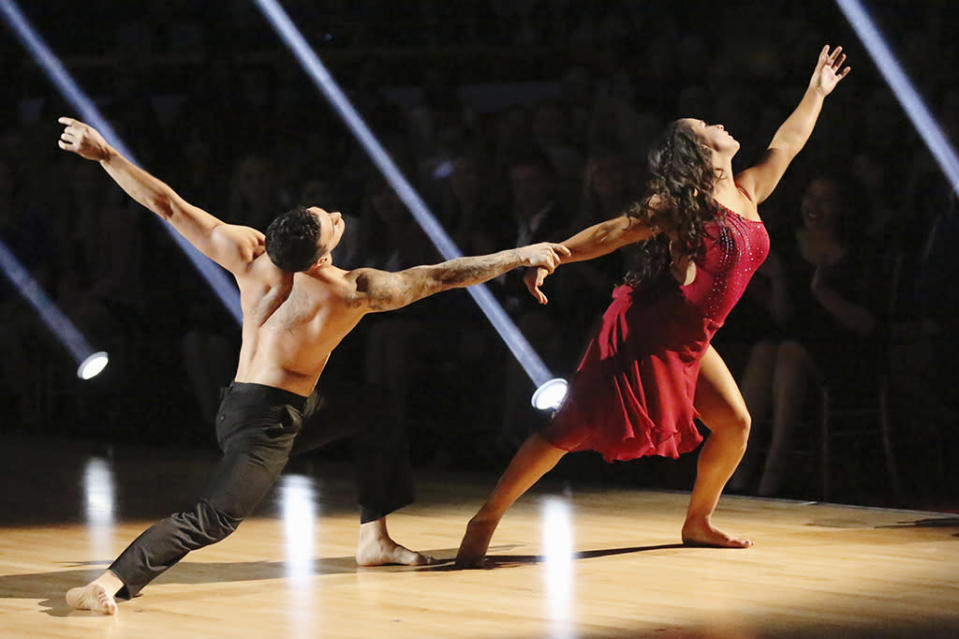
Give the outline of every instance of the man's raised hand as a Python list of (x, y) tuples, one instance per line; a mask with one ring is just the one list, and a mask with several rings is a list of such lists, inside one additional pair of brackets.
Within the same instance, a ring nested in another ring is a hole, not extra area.
[(61, 149), (73, 152), (88, 160), (100, 161), (109, 157), (110, 147), (98, 131), (85, 123), (68, 117), (59, 117), (58, 122), (66, 126), (58, 139), (58, 145)]

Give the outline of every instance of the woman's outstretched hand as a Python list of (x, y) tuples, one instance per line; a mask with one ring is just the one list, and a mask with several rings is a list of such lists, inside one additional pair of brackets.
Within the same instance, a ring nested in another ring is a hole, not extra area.
[(830, 94), (836, 86), (851, 70), (851, 66), (842, 67), (846, 57), (841, 46), (837, 46), (831, 53), (828, 43), (822, 49), (810, 81), (810, 88), (814, 89), (824, 97)]

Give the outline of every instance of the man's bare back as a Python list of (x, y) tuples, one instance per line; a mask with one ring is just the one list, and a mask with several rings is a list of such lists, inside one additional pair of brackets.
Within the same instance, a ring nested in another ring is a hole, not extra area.
[(363, 309), (349, 302), (355, 294), (355, 284), (348, 279), (348, 272), (331, 266), (318, 273), (285, 273), (275, 266), (264, 252), (251, 267), (249, 277), (237, 277), (244, 311), (243, 338), (235, 381), (262, 384), (279, 388), (301, 395), (310, 395), (333, 350), (364, 316)]

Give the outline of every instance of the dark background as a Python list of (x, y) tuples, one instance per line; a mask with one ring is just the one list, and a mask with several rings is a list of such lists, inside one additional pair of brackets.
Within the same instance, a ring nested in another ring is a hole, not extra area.
[[(283, 4), (403, 170), (468, 254), (515, 245), (513, 165), (547, 159), (560, 237), (595, 220), (587, 175), (592, 162), (614, 155), (625, 193), (640, 195), (647, 147), (667, 122), (682, 115), (723, 123), (742, 143), (737, 169), (753, 162), (801, 96), (822, 44), (843, 44), (854, 71), (828, 100), (814, 136), (761, 211), (775, 243), (798, 226), (800, 196), (812, 175), (829, 171), (855, 187), (857, 199), (845, 223), (851, 240), (903, 265), (881, 309), (889, 340), (880, 365), (891, 381), (895, 448), (904, 478), (904, 494), (891, 495), (877, 442), (863, 434), (835, 452), (848, 472), (838, 486), (839, 499), (867, 503), (949, 507), (957, 503), (956, 443), (956, 203), (943, 177), (834, 2), (670, 2), (542, 0), (288, 1)], [(129, 203), (97, 166), (57, 150), (58, 115), (75, 115), (8, 30), (0, 40), (0, 78), (7, 97), (0, 102), (0, 235), (95, 347), (111, 351), (111, 367), (91, 383), (78, 381), (69, 356), (6, 281), (0, 282), (3, 362), (0, 413), (4, 433), (189, 448), (214, 446), (209, 421), (217, 384), (228, 382), (240, 336), (233, 321), (148, 212)], [(383, 232), (396, 206), (360, 149), (251, 1), (154, 0), (141, 2), (25, 2), (23, 10), (147, 169), (167, 181), (188, 200), (231, 222), (264, 228), (275, 214), (302, 201), (353, 215), (362, 256), (343, 256), (344, 266), (396, 267), (438, 260), (416, 228)], [(500, 470), (535, 415), (507, 416), (510, 394), (529, 397), (530, 383), (509, 373), (509, 355), (464, 294), (451, 293), (403, 312), (395, 324), (371, 317), (336, 351), (320, 386), (354, 388), (384, 374), (408, 379), (402, 423), (409, 429), (414, 462), (422, 467)], [(914, 2), (870, 2), (876, 20), (924, 99), (954, 141), (959, 134), (959, 92), (956, 85), (958, 4), (949, 0)], [(559, 281), (547, 341), (535, 344), (556, 374), (568, 375), (623, 263), (610, 260), (596, 280)], [(568, 457), (559, 476), (680, 488), (689, 487), (694, 459), (607, 465), (589, 454)], [(482, 193), (482, 215), (464, 221), (451, 194), (447, 169), (460, 158), (470, 159)], [(817, 492), (814, 456), (797, 462), (785, 494), (804, 498)], [(516, 319), (525, 319), (518, 282), (508, 279), (492, 286)], [(797, 452), (815, 453), (817, 427), (810, 423), (797, 438)], [(346, 460), (349, 447), (337, 444), (319, 456)], [(401, 341), (406, 351), (386, 352)]]

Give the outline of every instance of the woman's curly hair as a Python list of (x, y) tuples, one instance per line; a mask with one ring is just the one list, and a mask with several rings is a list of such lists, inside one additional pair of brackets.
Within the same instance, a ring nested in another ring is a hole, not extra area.
[(712, 195), (717, 176), (707, 150), (702, 147), (699, 139), (686, 124), (675, 120), (648, 153), (650, 178), (646, 186), (646, 197), (628, 209), (627, 214), (660, 231), (657, 235), (636, 245), (625, 280), (627, 284), (635, 286), (656, 279), (669, 269), (671, 259), (668, 232), (675, 232), (679, 245), (672, 247), (676, 256), (696, 257), (702, 252), (705, 222), (715, 218), (717, 207)]

